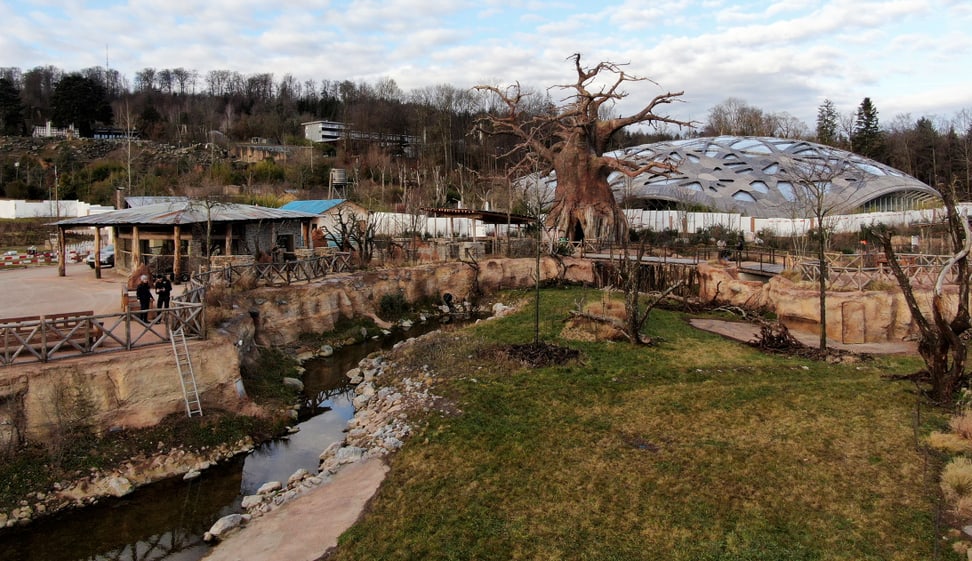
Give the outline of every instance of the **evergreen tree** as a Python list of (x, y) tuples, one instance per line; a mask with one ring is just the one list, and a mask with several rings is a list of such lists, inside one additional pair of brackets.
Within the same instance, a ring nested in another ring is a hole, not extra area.
[(879, 127), (878, 112), (869, 97), (865, 97), (861, 103), (856, 113), (851, 141), (853, 151), (864, 156), (883, 161), (884, 144), (881, 132)]
[(24, 124), (23, 105), (21, 101), (19, 93), (13, 82), (6, 78), (0, 78), (0, 134), (7, 135), (19, 135), (24, 133)]
[(108, 102), (105, 90), (97, 81), (77, 74), (70, 74), (60, 80), (54, 90), (52, 98), (53, 122), (57, 127), (65, 127), (73, 124), (78, 130), (81, 137), (90, 137), (95, 123), (110, 125), (113, 121), (113, 112)]
[(839, 115), (833, 103), (830, 99), (825, 99), (818, 109), (816, 124), (816, 139), (818, 143), (836, 147), (840, 145), (839, 124)]

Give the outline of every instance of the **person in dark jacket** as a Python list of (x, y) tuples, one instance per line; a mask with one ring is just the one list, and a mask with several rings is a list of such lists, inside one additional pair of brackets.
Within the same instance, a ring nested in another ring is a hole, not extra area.
[(154, 299), (151, 293), (151, 288), (149, 284), (149, 277), (146, 275), (141, 275), (139, 284), (136, 289), (136, 296), (140, 305), (140, 310), (139, 317), (145, 322), (148, 318), (148, 311), (151, 307), (151, 303)]
[(172, 285), (169, 279), (164, 275), (159, 275), (156, 279), (154, 287), (157, 299), (157, 308), (169, 308), (170, 297), (172, 289)]

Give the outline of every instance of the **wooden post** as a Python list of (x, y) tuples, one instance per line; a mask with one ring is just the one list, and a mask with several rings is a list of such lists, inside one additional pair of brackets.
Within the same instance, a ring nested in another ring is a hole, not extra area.
[(174, 246), (173, 267), (173, 276), (178, 280), (181, 276), (182, 271), (181, 268), (181, 230), (179, 225), (175, 225), (173, 229)]
[(101, 233), (99, 227), (95, 227), (94, 238), (94, 254), (95, 276), (96, 279), (101, 279), (101, 263), (100, 259), (101, 241)]
[[(133, 273), (141, 267), (141, 256), (139, 232), (138, 226), (133, 226), (132, 233), (132, 257), (133, 261), (131, 271)], [(116, 267), (117, 265), (117, 257), (116, 259)]]
[(233, 230), (232, 223), (227, 223), (226, 228), (225, 236), (224, 255), (228, 256), (232, 255), (232, 242)]
[(64, 231), (64, 227), (58, 227), (57, 234), (58, 256), (58, 276), (62, 277), (66, 276), (66, 261), (67, 257)]

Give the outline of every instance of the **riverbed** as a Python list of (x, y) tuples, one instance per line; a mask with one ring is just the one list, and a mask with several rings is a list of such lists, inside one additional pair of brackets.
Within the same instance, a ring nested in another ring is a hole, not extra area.
[(106, 500), (95, 506), (58, 514), (38, 520), (23, 528), (8, 529), (0, 532), (0, 561), (79, 561), (83, 560), (156, 561), (199, 561), (210, 549), (201, 537), (218, 518), (243, 511), (240, 506), (243, 496), (255, 493), (260, 486), (269, 481), (285, 481), (298, 469), (317, 472), (320, 453), (331, 444), (341, 440), (348, 420), (353, 416), (353, 390), (344, 374), (370, 353), (391, 347), (396, 342), (436, 329), (437, 322), (423, 322), (407, 330), (395, 330), (387, 336), (344, 347), (328, 358), (316, 358), (305, 363), (303, 402), (298, 417), (297, 432), (263, 444), (246, 456), (238, 457), (207, 470), (197, 479), (186, 481), (177, 478), (144, 487), (121, 499)]

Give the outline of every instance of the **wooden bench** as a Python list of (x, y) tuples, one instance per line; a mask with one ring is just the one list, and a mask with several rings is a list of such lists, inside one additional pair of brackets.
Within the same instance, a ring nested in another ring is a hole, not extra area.
[(66, 347), (87, 350), (103, 335), (103, 328), (98, 321), (93, 320), (94, 311), (86, 311), (5, 318), (0, 319), (0, 337), (5, 352), (9, 353), (12, 347), (16, 348), (21, 346), (28, 347), (36, 355), (43, 349), (47, 351), (56, 351)]

